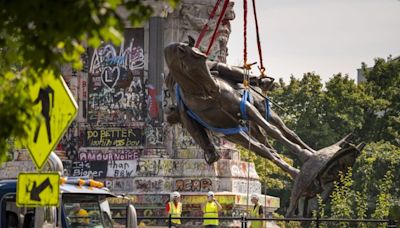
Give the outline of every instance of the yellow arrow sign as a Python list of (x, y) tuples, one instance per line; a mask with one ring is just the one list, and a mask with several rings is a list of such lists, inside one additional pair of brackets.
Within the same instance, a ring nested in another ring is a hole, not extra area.
[(18, 175), (17, 190), (17, 198), (16, 202), (18, 206), (32, 207), (43, 206), (58, 206), (59, 200), (59, 185), (60, 177), (58, 173), (21, 173)]
[(42, 85), (39, 83), (33, 87), (30, 94), (35, 104), (34, 109), (37, 114), (42, 117), (37, 124), (32, 124), (29, 134), (28, 149), (33, 160), (37, 168), (40, 170), (47, 160), (49, 155), (54, 149), (60, 140), (66, 130), (76, 116), (78, 107), (72, 95), (61, 76), (56, 78), (50, 77), (47, 85)]

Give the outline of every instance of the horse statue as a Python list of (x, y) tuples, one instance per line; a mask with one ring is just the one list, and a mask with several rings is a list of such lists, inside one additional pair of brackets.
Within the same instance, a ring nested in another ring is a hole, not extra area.
[[(271, 87), (273, 81), (250, 76), (250, 87), (256, 86), (258, 88), (252, 89), (242, 84), (244, 72), (241, 68), (229, 66), (225, 64), (207, 60), (207, 56), (192, 46), (193, 42), (187, 43), (173, 43), (164, 48), (165, 59), (169, 69), (169, 73), (165, 80), (168, 89), (175, 92), (176, 107), (172, 108), (167, 118), (168, 122), (172, 124), (179, 123), (184, 127), (204, 151), (206, 161), (210, 164), (220, 159), (218, 153), (207, 133), (208, 130), (220, 137), (249, 149), (258, 155), (270, 160), (283, 170), (292, 176), (295, 181), (291, 196), (291, 202), (286, 216), (294, 216), (300, 200), (304, 200), (303, 207), (297, 211), (297, 215), (309, 216), (313, 207), (309, 205), (308, 201), (315, 198), (316, 194), (322, 194), (326, 199), (332, 189), (332, 182), (338, 179), (338, 173), (353, 165), (364, 144), (356, 146), (350, 143), (350, 135), (331, 146), (316, 151), (304, 143), (293, 131), (288, 128), (277, 114), (271, 109), (268, 101), (259, 93), (260, 89)], [(278, 153), (267, 141), (267, 137), (271, 137), (284, 145), (303, 163), (300, 170), (290, 165), (281, 158)]]

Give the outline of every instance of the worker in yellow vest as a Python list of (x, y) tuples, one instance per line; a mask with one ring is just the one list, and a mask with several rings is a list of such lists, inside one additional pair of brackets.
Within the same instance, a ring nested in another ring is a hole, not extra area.
[(208, 228), (218, 227), (219, 223), (218, 216), (218, 212), (222, 210), (222, 207), (216, 199), (215, 200), (214, 194), (211, 190), (207, 195), (207, 202), (203, 205), (202, 209), (204, 214), (203, 213), (203, 218), (216, 218), (214, 219), (204, 219), (203, 221), (203, 225)]
[(171, 215), (172, 220), (171, 218), (172, 225), (176, 227), (180, 227), (181, 223), (181, 221), (179, 218), (181, 217), (182, 209), (182, 203), (180, 202), (181, 198), (179, 192), (173, 192), (170, 197), (171, 199), (166, 206), (167, 213), (170, 215)]
[[(259, 204), (259, 198), (258, 194), (252, 194), (251, 197), (251, 201), (254, 205), (254, 206), (250, 213), (251, 218), (263, 218), (263, 208), (261, 204)], [(265, 227), (264, 222), (265, 221), (256, 221), (252, 220), (251, 223), (250, 228), (260, 228)]]

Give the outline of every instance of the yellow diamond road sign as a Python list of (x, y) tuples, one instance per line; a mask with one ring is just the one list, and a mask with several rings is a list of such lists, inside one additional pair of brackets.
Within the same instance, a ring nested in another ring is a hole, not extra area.
[(32, 88), (30, 95), (35, 104), (34, 108), (36, 113), (42, 117), (37, 124), (33, 124), (30, 128), (28, 145), (27, 146), (31, 156), (37, 168), (40, 170), (46, 162), (50, 154), (54, 149), (60, 140), (66, 130), (76, 116), (78, 107), (72, 95), (61, 76), (56, 78), (51, 77), (46, 85), (42, 85), (39, 83)]
[(41, 206), (58, 206), (59, 201), (59, 197), (60, 175), (57, 173), (21, 173), (18, 175), (17, 192), (17, 198), (16, 202), (18, 206), (34, 207)]

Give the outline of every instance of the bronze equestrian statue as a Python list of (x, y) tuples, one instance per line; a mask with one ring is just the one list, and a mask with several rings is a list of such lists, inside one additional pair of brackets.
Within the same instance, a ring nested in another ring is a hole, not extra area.
[[(259, 155), (272, 161), (279, 167), (291, 175), (295, 181), (292, 192), (290, 205), (286, 216), (292, 216), (295, 212), (300, 199), (304, 200), (303, 206), (297, 213), (304, 216), (310, 215), (312, 206), (308, 201), (314, 199), (316, 194), (321, 193), (324, 198), (328, 197), (331, 190), (333, 181), (338, 180), (338, 171), (346, 171), (347, 167), (352, 166), (364, 145), (353, 146), (349, 141), (350, 136), (329, 147), (316, 151), (304, 143), (294, 132), (287, 128), (278, 115), (269, 108), (269, 103), (258, 93), (254, 90), (249, 90), (241, 84), (243, 80), (243, 69), (207, 60), (207, 57), (191, 44), (183, 43), (172, 43), (164, 49), (165, 59), (169, 69), (169, 74), (166, 79), (166, 85), (170, 91), (174, 91), (177, 104), (176, 108), (172, 108), (167, 120), (172, 124), (179, 123), (185, 128), (204, 151), (206, 161), (210, 164), (218, 160), (219, 156), (207, 133), (209, 131), (239, 145), (249, 149)], [(288, 164), (280, 157), (278, 153), (267, 141), (268, 135), (281, 143), (300, 159), (303, 164), (300, 170)], [(272, 82), (251, 77), (250, 84), (264, 89), (270, 87)]]

